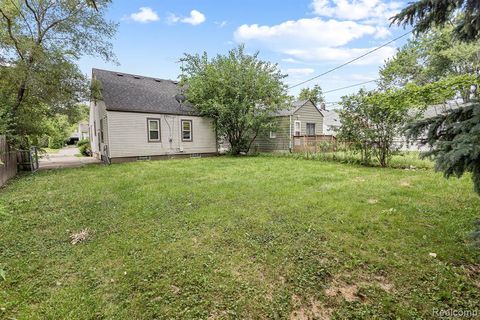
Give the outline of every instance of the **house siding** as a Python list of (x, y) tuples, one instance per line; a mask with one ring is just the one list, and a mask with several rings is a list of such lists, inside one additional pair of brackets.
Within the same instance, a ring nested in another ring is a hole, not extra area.
[(315, 135), (322, 135), (323, 131), (323, 116), (312, 102), (307, 102), (290, 116), (281, 116), (277, 117), (277, 125), (276, 138), (270, 138), (269, 132), (262, 135), (255, 140), (255, 146), (259, 152), (286, 151), (290, 151), (293, 146), (293, 140), (295, 121), (301, 121), (301, 130), (300, 135), (304, 137), (307, 133), (307, 123), (315, 123)]
[[(211, 119), (194, 116), (188, 116), (157, 114), (125, 112), (107, 111), (109, 134), (109, 150), (111, 158), (170, 155), (183, 154), (192, 154), (213, 153), (217, 153), (217, 142), (213, 124)], [(160, 119), (160, 130), (161, 142), (148, 142), (147, 118), (151, 118)], [(193, 141), (189, 142), (182, 141), (181, 136), (181, 120), (192, 120)]]
[(293, 114), (292, 119), (291, 128), (292, 136), (294, 133), (294, 125), (295, 121), (301, 121), (301, 135), (307, 135), (306, 123), (315, 123), (315, 135), (323, 135), (323, 116), (315, 106), (312, 102), (308, 102), (300, 108)]
[(270, 138), (270, 133), (268, 132), (260, 135), (255, 141), (255, 146), (257, 151), (261, 152), (284, 151), (288, 151), (290, 147), (290, 132), (289, 128), (290, 124), (290, 116), (283, 116), (277, 118), (277, 122), (275, 131), (276, 135), (276, 138)]
[[(109, 135), (107, 113), (105, 103), (102, 101), (93, 102), (92, 100), (90, 107), (90, 118), (89, 122), (90, 128), (90, 138), (92, 151), (95, 157), (101, 159), (103, 155), (105, 157), (109, 157)], [(102, 143), (100, 133), (101, 129), (100, 124), (100, 120), (103, 120), (103, 134), (104, 138)]]

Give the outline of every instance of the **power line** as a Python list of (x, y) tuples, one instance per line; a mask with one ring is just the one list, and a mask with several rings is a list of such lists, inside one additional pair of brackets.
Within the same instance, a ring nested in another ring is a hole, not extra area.
[(344, 63), (325, 72), (316, 76), (289, 87), (289, 89), (291, 89), (302, 85), (306, 83), (321, 77), (327, 74), (339, 69), (360, 59), (376, 51), (405, 36), (413, 32), (413, 30), (412, 30), (401, 35), (385, 43), (380, 46), (373, 49), (355, 58)]
[(374, 82), (380, 79), (375, 79), (367, 81), (360, 83), (351, 85), (343, 87), (330, 90), (322, 92), (325, 93), (323, 94), (329, 93), (346, 89), (354, 87), (359, 86), (373, 82)]

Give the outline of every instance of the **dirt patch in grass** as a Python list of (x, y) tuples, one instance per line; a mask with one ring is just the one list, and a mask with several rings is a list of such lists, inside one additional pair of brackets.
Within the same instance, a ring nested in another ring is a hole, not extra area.
[(400, 180), (399, 185), (402, 187), (411, 187), (412, 185), (409, 181), (405, 180)]
[(480, 288), (480, 264), (475, 264), (467, 266), (466, 267), (466, 272), (469, 277), (470, 278), (472, 279), (475, 285), (479, 288)]
[(341, 282), (335, 282), (337, 283), (332, 284), (329, 288), (325, 290), (325, 294), (329, 297), (335, 297), (340, 296), (344, 299), (349, 302), (359, 301), (361, 297), (357, 297), (358, 289), (357, 285), (353, 284), (348, 284)]
[(91, 236), (92, 232), (87, 228), (85, 229), (84, 229), (79, 232), (73, 233), (70, 235), (71, 243), (72, 244), (74, 245), (79, 243), (87, 241)]
[(344, 277), (340, 276), (335, 277), (332, 281), (330, 285), (325, 291), (326, 297), (340, 297), (349, 302), (362, 301), (366, 300), (367, 297), (360, 293), (359, 289), (363, 287), (365, 288), (367, 287), (378, 286), (383, 290), (387, 292), (391, 292), (394, 288), (393, 284), (388, 281), (385, 277), (381, 275), (369, 276), (364, 275), (359, 277), (357, 281), (353, 281), (349, 276)]
[(333, 309), (325, 307), (321, 302), (313, 298), (308, 299), (306, 303), (302, 303), (301, 299), (298, 296), (294, 295), (292, 297), (292, 303), (295, 307), (295, 310), (290, 313), (289, 320), (308, 320), (312, 319), (327, 320), (331, 319)]

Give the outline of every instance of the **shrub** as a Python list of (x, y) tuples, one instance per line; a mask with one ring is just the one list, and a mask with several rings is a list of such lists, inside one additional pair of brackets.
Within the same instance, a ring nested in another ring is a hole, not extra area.
[(83, 140), (79, 140), (77, 144), (77, 145), (79, 148), (84, 145), (90, 145), (89, 139), (81, 139)]
[(91, 148), (89, 140), (85, 139), (78, 142), (78, 144), (80, 153), (84, 156), (91, 156), (92, 154)]

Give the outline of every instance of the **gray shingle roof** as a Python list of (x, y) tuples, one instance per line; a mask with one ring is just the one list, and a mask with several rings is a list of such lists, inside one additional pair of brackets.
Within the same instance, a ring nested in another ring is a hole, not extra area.
[(322, 113), (324, 116), (323, 122), (324, 126), (339, 126), (341, 125), (340, 120), (340, 118), (337, 110), (322, 110)]
[(178, 83), (174, 81), (135, 75), (98, 69), (93, 69), (92, 72), (94, 78), (101, 82), (102, 90), (102, 94), (107, 110), (112, 111), (159, 113), (185, 115), (189, 115), (196, 114), (195, 110), (187, 103), (180, 104), (177, 100), (175, 96), (181, 93)]
[(309, 100), (296, 100), (298, 101), (294, 101), (289, 109), (280, 110), (274, 114), (276, 115), (274, 116), (288, 116), (292, 115), (299, 109), (306, 104)]

